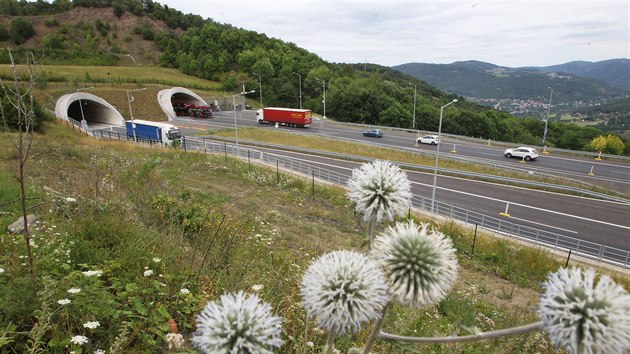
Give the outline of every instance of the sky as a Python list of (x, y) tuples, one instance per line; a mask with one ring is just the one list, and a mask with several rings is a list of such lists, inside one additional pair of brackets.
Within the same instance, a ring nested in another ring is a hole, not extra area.
[(321, 1), (291, 0), (241, 0), (219, 1), (193, 0), (156, 0), (184, 13), (191, 13), (223, 23), (265, 34), (269, 37), (292, 43), (317, 55), (328, 62), (345, 63), (370, 63), (393, 66), (412, 62), (446, 64), (458, 61), (477, 60), (508, 67), (549, 66), (578, 60), (593, 61), (630, 57), (630, 0), (573, 1), (563, 0), (543, 0), (463, 1), (444, 0), (388, 1), (327, 0)]

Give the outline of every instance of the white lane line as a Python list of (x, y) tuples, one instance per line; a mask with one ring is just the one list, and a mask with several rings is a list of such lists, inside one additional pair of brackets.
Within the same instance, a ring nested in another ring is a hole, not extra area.
[(618, 174), (630, 175), (630, 173), (626, 172), (619, 171), (615, 170), (610, 170), (610, 172)]
[(570, 230), (546, 224), (535, 222), (531, 221), (531, 220), (519, 218), (511, 216), (510, 215), (509, 219), (519, 220), (525, 222), (546, 227), (555, 229), (571, 233), (575, 234), (579, 233), (576, 231)]
[[(545, 209), (528, 205), (505, 200), (485, 196), (462, 191), (441, 187), (436, 188), (443, 190), (470, 196), (504, 203), (508, 203), (526, 208), (555, 214), (563, 216), (592, 222), (630, 230), (630, 226), (626, 226), (583, 217), (547, 209)], [(295, 158), (295, 159), (311, 163), (315, 163), (326, 166), (330, 166), (335, 168), (349, 170), (353, 170), (352, 168), (344, 167), (330, 164), (322, 162), (318, 162), (299, 158)], [(429, 184), (411, 181), (412, 184), (430, 187), (433, 186)], [(543, 191), (532, 191), (532, 192), (556, 194), (554, 193)], [(405, 171), (408, 173), (421, 173), (423, 172)], [(293, 154), (300, 155), (304, 155), (306, 154), (290, 152)], [(485, 182), (475, 181), (474, 182), (491, 184), (493, 183)], [(454, 178), (452, 177), (440, 176), (443, 178)], [(578, 196), (572, 196), (570, 197), (582, 198)], [(610, 204), (615, 202), (606, 202)], [(517, 189), (521, 187), (513, 187)], [(283, 156), (278, 154), (273, 154), (276, 155)]]

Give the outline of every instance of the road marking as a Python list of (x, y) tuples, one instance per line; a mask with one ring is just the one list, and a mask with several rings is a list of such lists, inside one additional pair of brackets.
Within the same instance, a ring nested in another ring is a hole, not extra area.
[[(531, 209), (577, 219), (620, 228), (630, 230), (630, 226), (626, 226), (575, 215), (533, 206), (481, 195), (437, 186), (437, 188), (443, 190), (479, 198), (505, 203), (510, 203), (511, 205), (515, 205)], [(295, 158), (295, 159), (311, 163), (315, 163), (326, 166), (330, 166), (338, 169), (347, 170), (354, 170), (352, 168), (334, 165), (322, 162), (319, 162), (305, 159)], [(413, 184), (429, 187), (433, 185), (418, 182), (410, 181)], [(302, 153), (287, 151), (284, 152), (296, 155), (310, 156), (310, 155)], [(422, 173), (426, 174), (426, 172), (406, 171), (408, 173)], [(491, 184), (493, 183), (471, 180), (474, 182)], [(550, 193), (552, 192), (540, 191), (533, 191), (531, 192), (546, 193)], [(336, 160), (330, 158), (318, 156), (318, 158)], [(281, 154), (277, 154), (268, 152), (267, 153), (274, 155), (282, 156)], [(439, 176), (443, 178), (454, 178), (456, 177)], [(578, 196), (569, 196), (567, 197), (583, 198)], [(616, 202), (602, 201), (608, 203), (614, 203)], [(514, 188), (525, 189), (520, 187), (512, 187)], [(497, 185), (501, 187), (505, 185)]]
[(630, 175), (630, 173), (626, 172), (619, 171), (615, 170), (610, 170), (610, 172), (619, 174)]
[(570, 230), (541, 223), (531, 221), (531, 220), (514, 217), (511, 216), (510, 219), (518, 220), (533, 224), (555, 229), (571, 233), (575, 234), (579, 234), (578, 233), (577, 231)]

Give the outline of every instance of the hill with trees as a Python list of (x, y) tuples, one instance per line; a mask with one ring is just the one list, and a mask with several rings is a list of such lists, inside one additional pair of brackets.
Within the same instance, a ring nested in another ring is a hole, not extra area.
[[(354, 64), (330, 63), (294, 44), (191, 14), (185, 14), (150, 0), (63, 0), (30, 2), (11, 0), (0, 0), (0, 34), (5, 32), (3, 47), (13, 47), (17, 59), (27, 50), (42, 54), (43, 64), (86, 65), (158, 65), (177, 69), (184, 73), (219, 82), (223, 92), (239, 92), (244, 85), (247, 89), (257, 89), (262, 84), (265, 106), (299, 107), (300, 90), (304, 107), (323, 113), (323, 86), (326, 90), (326, 116), (340, 121), (411, 128), (413, 120), (414, 88), (417, 95), (415, 114), (416, 129), (437, 131), (440, 107), (455, 98), (460, 101), (445, 111), (443, 132), (536, 145), (542, 141), (544, 123), (539, 119), (520, 119), (498, 110), (467, 101), (458, 95), (446, 93), (425, 82), (393, 69), (373, 64)], [(551, 123), (547, 139), (548, 145), (563, 147), (563, 135), (568, 131), (576, 132), (587, 141), (602, 133), (595, 129)], [(7, 63), (6, 53), (0, 53), (0, 63)], [(257, 99), (259, 93), (252, 93), (248, 98)], [(450, 75), (456, 79), (463, 75)]]

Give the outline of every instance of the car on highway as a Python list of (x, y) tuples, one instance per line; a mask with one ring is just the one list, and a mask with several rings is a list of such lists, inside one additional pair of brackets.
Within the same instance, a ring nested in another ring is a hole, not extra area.
[(534, 160), (538, 157), (538, 153), (536, 149), (528, 147), (519, 147), (517, 148), (509, 148), (504, 151), (504, 157), (509, 158), (514, 157), (523, 159), (526, 161)]
[(418, 137), (416, 140), (416, 144), (425, 144), (436, 145), (439, 143), (439, 139), (437, 135), (424, 135), (426, 136)]
[(383, 132), (377, 129), (374, 129), (366, 131), (363, 132), (363, 136), (370, 137), (374, 137), (379, 138), (383, 137)]

